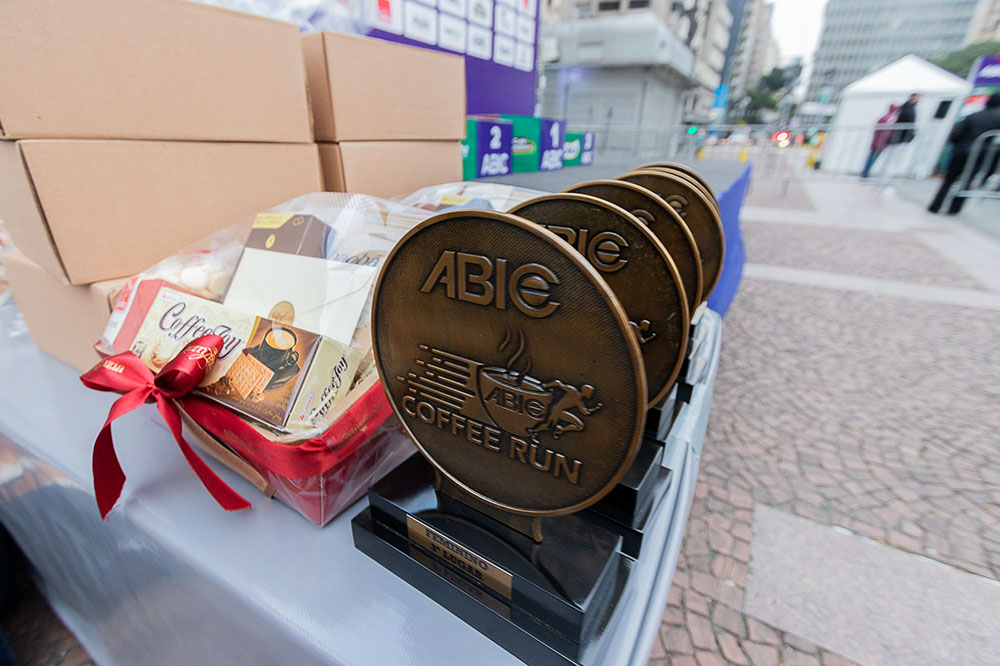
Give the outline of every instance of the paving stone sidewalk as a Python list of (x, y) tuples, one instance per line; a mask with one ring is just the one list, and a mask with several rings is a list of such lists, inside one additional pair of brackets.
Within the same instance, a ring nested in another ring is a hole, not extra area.
[[(993, 580), (1000, 580), (1000, 349), (1000, 311), (838, 289), (837, 274), (910, 283), (982, 291), (990, 288), (927, 245), (926, 232), (947, 233), (949, 229), (904, 200), (875, 200), (873, 191), (853, 184), (807, 185), (814, 205), (793, 204), (808, 223), (796, 224), (786, 208), (772, 217), (790, 222), (769, 222), (768, 208), (781, 202), (772, 196), (748, 204), (764, 205), (744, 225), (749, 263), (819, 271), (831, 276), (828, 288), (747, 277), (726, 319), (713, 408), (691, 514), (674, 583), (650, 664), (838, 665), (855, 663), (837, 652), (767, 624), (745, 612), (750, 576), (755, 506), (762, 504)], [(834, 214), (831, 203), (840, 201), (851, 216)], [(888, 222), (902, 219), (903, 229)]]

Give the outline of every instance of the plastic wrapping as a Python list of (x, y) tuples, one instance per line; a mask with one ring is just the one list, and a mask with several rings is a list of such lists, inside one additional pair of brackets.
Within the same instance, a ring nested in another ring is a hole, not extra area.
[(357, 448), (339, 464), (329, 469), (325, 474), (298, 479), (288, 478), (267, 470), (262, 470), (275, 495), (318, 525), (324, 525), (363, 496), (374, 482), (381, 478), (414, 453), (415, 449), (396, 417), (392, 416), (383, 423), (367, 441)]
[[(251, 387), (263, 401), (270, 389), (301, 391), (319, 361), (321, 350), (305, 351), (302, 331), (327, 336), (361, 360), (354, 376), (341, 377), (337, 365), (319, 366), (320, 377), (336, 383), (337, 390), (309, 396), (311, 426), (290, 433), (235, 411), (242, 428), (221, 427), (192, 405), (182, 405), (188, 436), (209, 453), (252, 482), (261, 492), (277, 497), (320, 526), (358, 499), (375, 481), (414, 451), (389, 407), (371, 362), (370, 304), (372, 291), (381, 262), (402, 235), (431, 212), (359, 194), (315, 193), (294, 199), (259, 214), (251, 221), (222, 230), (134, 277), (122, 292), (97, 350), (104, 356), (131, 350), (150, 364), (156, 357), (144, 342), (133, 342), (147, 327), (146, 318), (157, 299), (182, 299), (188, 307), (183, 316), (187, 322), (197, 301), (185, 293), (225, 305), (199, 308), (238, 314), (241, 319), (260, 317), (252, 330), (266, 331), (257, 346), (246, 336), (236, 357), (251, 356), (256, 360), (244, 362), (261, 368), (261, 379)], [(293, 477), (268, 467), (266, 451), (296, 447), (294, 455), (310, 473)], [(277, 332), (301, 331), (287, 353), (273, 345)], [(159, 313), (152, 321), (164, 325)], [(255, 394), (239, 393), (247, 401)], [(339, 402), (330, 402), (335, 392)]]
[(465, 209), (490, 209), (503, 212), (522, 202), (548, 193), (543, 191), (497, 183), (470, 181), (465, 181), (432, 186), (421, 189), (400, 199), (400, 203), (407, 206), (434, 212)]

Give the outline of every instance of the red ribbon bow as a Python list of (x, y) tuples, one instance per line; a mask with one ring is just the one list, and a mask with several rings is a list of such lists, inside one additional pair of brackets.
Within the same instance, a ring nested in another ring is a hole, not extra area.
[(196, 339), (188, 345), (155, 376), (134, 353), (127, 352), (109, 357), (80, 377), (82, 383), (89, 388), (102, 391), (111, 391), (124, 394), (112, 406), (105, 424), (95, 440), (93, 455), (93, 469), (95, 494), (102, 518), (106, 517), (119, 498), (126, 478), (115, 453), (111, 430), (111, 422), (147, 402), (155, 402), (188, 463), (211, 495), (226, 511), (247, 509), (252, 505), (232, 489), (210, 469), (183, 438), (180, 416), (173, 401), (182, 398), (197, 387), (214, 364), (223, 346), (223, 338), (217, 335), (206, 335)]

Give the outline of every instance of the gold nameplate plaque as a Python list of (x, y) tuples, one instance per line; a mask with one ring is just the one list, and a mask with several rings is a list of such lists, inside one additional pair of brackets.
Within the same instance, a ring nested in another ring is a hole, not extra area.
[(618, 180), (608, 179), (590, 181), (568, 188), (566, 192), (586, 194), (606, 200), (623, 208), (643, 221), (662, 243), (673, 260), (680, 274), (688, 304), (689, 312), (693, 312), (701, 302), (703, 280), (700, 256), (696, 241), (687, 225), (674, 208), (657, 195), (644, 187)]
[(640, 345), (646, 372), (649, 404), (654, 406), (668, 394), (680, 370), (687, 344), (690, 316), (679, 273), (670, 256), (657, 237), (636, 217), (622, 208), (602, 199), (582, 194), (559, 193), (539, 197), (517, 205), (508, 211), (543, 226), (565, 240), (583, 255), (609, 285), (629, 316), (629, 323)]
[[(618, 483), (633, 462), (642, 436), (648, 395), (642, 355), (625, 311), (597, 270), (558, 235), (515, 215), (484, 211), (455, 211), (431, 217), (410, 230), (387, 257), (374, 293), (372, 318), (375, 361), (390, 403), (420, 451), (441, 474), (477, 499), (505, 512), (538, 517), (572, 513), (596, 502)], [(599, 248), (609, 260), (608, 245)]]
[(410, 541), (434, 556), (458, 569), (470, 578), (494, 591), (509, 601), (512, 593), (512, 575), (502, 568), (459, 544), (445, 535), (409, 514), (406, 518), (407, 524), (407, 533)]
[(675, 209), (686, 222), (697, 243), (702, 264), (703, 276), (703, 283), (702, 301), (706, 300), (718, 282), (721, 275), (725, 250), (724, 236), (720, 216), (707, 196), (699, 189), (692, 186), (689, 181), (677, 174), (660, 170), (636, 170), (619, 177), (619, 179), (642, 186), (657, 194)]

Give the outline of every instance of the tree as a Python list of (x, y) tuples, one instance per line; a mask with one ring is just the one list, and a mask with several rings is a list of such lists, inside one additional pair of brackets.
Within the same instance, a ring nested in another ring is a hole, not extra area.
[(980, 56), (1000, 54), (1000, 41), (986, 41), (972, 44), (961, 49), (952, 52), (940, 58), (930, 60), (936, 65), (963, 78), (967, 78), (974, 63)]
[(785, 68), (777, 67), (761, 78), (758, 88), (774, 93), (785, 87)]
[(765, 110), (774, 110), (778, 109), (782, 101), (795, 86), (801, 74), (802, 65), (797, 63), (786, 67), (778, 67), (774, 68), (760, 79), (756, 88), (747, 90), (744, 95), (739, 101), (738, 105), (742, 110), (741, 119), (748, 123), (756, 124), (761, 122), (761, 112)]

